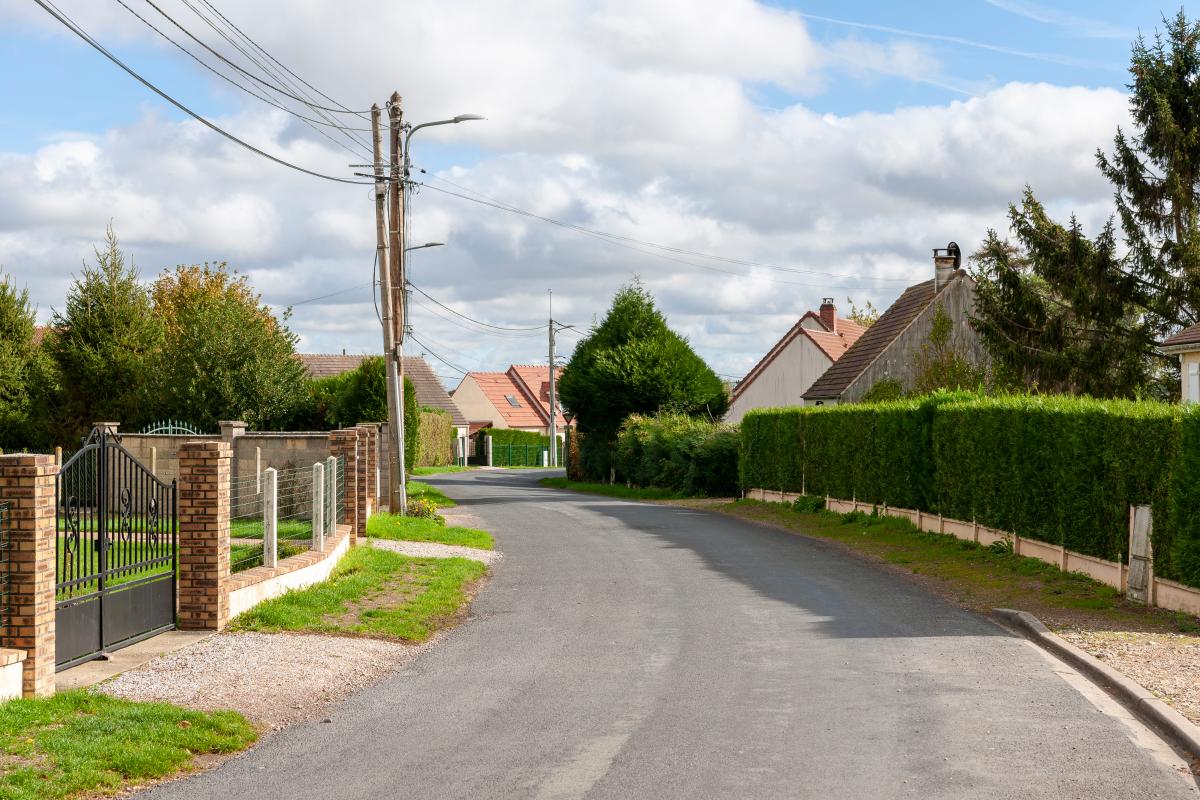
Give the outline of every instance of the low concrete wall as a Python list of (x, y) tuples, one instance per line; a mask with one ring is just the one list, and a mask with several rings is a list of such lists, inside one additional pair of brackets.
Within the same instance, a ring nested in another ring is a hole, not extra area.
[(23, 697), (23, 674), (26, 651), (7, 648), (0, 648), (0, 702), (12, 699), (17, 699)]
[[(922, 530), (950, 535), (986, 546), (998, 541), (1011, 541), (1015, 553), (1055, 565), (1064, 571), (1079, 572), (1122, 592), (1126, 591), (1127, 571), (1122, 564), (1075, 552), (1056, 545), (981, 526), (976, 523), (946, 518), (928, 513), (826, 497), (826, 509), (839, 513), (862, 511), (907, 519)], [(1200, 615), (1200, 590), (1155, 576), (1149, 593), (1151, 605), (1171, 610)], [(746, 489), (745, 497), (766, 502), (792, 503), (802, 495), (771, 490)]]
[(258, 567), (231, 575), (229, 581), (229, 607), (231, 619), (264, 601), (281, 595), (290, 590), (303, 588), (327, 579), (337, 563), (350, 547), (350, 526), (339, 525), (335, 536), (327, 539), (323, 550), (319, 552), (312, 550), (281, 560), (275, 568)]

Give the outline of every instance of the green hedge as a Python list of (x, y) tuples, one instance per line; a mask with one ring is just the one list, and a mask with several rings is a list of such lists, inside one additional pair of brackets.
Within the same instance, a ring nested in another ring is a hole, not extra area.
[(1155, 509), (1153, 540), (1156, 575), (1200, 586), (1200, 410), (1160, 403), (1029, 396), (978, 397), (941, 392), (925, 398), (866, 405), (752, 411), (742, 422), (741, 478), (743, 486), (822, 495), (924, 510), (1016, 533), (1110, 560), (1128, 560), (1128, 506), (1151, 503)]
[(453, 444), (455, 432), (451, 415), (442, 409), (422, 407), (420, 411), (419, 437), (416, 466), (442, 466), (450, 464), (453, 459)]
[[(493, 466), (542, 466), (542, 453), (549, 448), (550, 436), (532, 432), (508, 429), (485, 428), (476, 433), (476, 458), (480, 463), (484, 462), (486, 450), (485, 437), (491, 437), (493, 446)], [(560, 438), (559, 445), (559, 463), (562, 464), (563, 446)]]
[(618, 436), (614, 462), (617, 479), (641, 487), (658, 487), (689, 495), (732, 496), (738, 493), (738, 461), (739, 439), (737, 427), (714, 423), (680, 414), (663, 413), (655, 416), (631, 415), (623, 424)]

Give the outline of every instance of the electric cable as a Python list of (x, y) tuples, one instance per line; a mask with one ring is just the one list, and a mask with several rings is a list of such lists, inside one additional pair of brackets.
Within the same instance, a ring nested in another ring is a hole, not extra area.
[(449, 312), (455, 315), (481, 326), (501, 331), (510, 332), (517, 332), (540, 331), (545, 329), (545, 325), (526, 327), (516, 327), (498, 326), (478, 320), (455, 310), (437, 300), (410, 281), (407, 286), (416, 291), (427, 299)]
[(172, 97), (138, 73), (105, 48), (49, 0), (33, 0), (46, 12), (140, 83), (168, 102), (194, 119), (220, 135), (250, 151), (278, 164), (308, 175), (339, 183), (363, 185), (374, 185), (374, 181), (365, 181), (342, 178), (321, 173), (299, 166), (264, 151), (226, 131)]

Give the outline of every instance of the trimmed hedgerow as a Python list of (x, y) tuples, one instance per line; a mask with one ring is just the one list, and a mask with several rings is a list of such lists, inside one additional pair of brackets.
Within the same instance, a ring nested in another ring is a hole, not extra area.
[(614, 455), (614, 465), (618, 479), (639, 487), (655, 487), (668, 489), (686, 495), (729, 496), (738, 494), (738, 462), (739, 438), (736, 426), (712, 422), (676, 413), (663, 413), (651, 416), (631, 415), (625, 420), (619, 432)]
[(746, 488), (778, 489), (923, 510), (1006, 530), (1106, 559), (1128, 559), (1128, 509), (1131, 504), (1152, 504), (1155, 508), (1153, 538), (1156, 575), (1200, 586), (1200, 410), (1153, 402), (1029, 396), (978, 397), (962, 393), (941, 393), (922, 398), (856, 406), (751, 411), (742, 422), (741, 479)]

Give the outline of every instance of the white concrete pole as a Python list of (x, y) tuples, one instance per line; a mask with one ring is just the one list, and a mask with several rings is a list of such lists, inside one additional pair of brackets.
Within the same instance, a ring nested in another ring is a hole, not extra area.
[(323, 550), (325, 517), (324, 512), (325, 481), (324, 476), (324, 463), (318, 462), (313, 464), (312, 472), (313, 476), (311, 513), (312, 511), (312, 549), (319, 551)]
[(493, 440), (491, 436), (485, 436), (486, 466), (493, 467)]
[(277, 469), (269, 468), (263, 472), (263, 566), (271, 568), (277, 567), (278, 559), (277, 534)]

